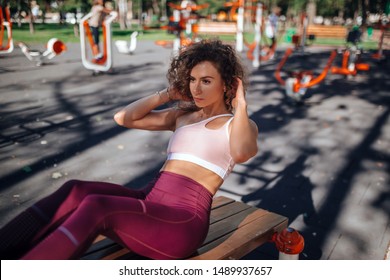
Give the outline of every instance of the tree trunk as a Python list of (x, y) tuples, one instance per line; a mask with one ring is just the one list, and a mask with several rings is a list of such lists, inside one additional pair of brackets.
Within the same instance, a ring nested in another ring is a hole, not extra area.
[(307, 5), (306, 9), (307, 17), (308, 15), (308, 20), (309, 24), (313, 24), (314, 20), (314, 19), (316, 16), (316, 2), (314, 0), (310, 0)]
[(362, 1), (361, 6), (362, 4), (362, 26), (365, 27), (366, 27), (367, 23), (367, 14), (369, 10), (369, 0), (360, 0)]
[(35, 31), (34, 26), (34, 22), (31, 11), (29, 11), (29, 15), (30, 19), (29, 24), (30, 33), (33, 34), (34, 34)]
[(19, 28), (21, 27), (21, 0), (18, 0), (17, 9), (17, 15), (18, 15), (17, 19), (17, 23)]
[(122, 30), (126, 29), (127, 25), (126, 16), (127, 18), (127, 4), (126, 0), (115, 0), (117, 1), (117, 5), (119, 14), (119, 17), (118, 22), (119, 20), (120, 29)]
[(133, 2), (132, 0), (128, 0), (127, 3), (127, 16), (126, 18), (127, 26), (131, 28), (131, 26), (132, 20), (134, 16), (133, 15)]
[(153, 0), (152, 4), (154, 12), (154, 14), (155, 14), (159, 17), (161, 16), (160, 9), (159, 5), (157, 0)]
[(165, 0), (161, 0), (162, 16), (162, 17), (164, 21), (167, 19), (167, 1)]

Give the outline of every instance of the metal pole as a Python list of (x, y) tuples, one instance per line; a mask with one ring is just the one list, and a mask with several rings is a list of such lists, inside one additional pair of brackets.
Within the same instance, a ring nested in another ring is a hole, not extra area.
[(257, 5), (256, 14), (255, 32), (255, 36), (254, 40), (255, 44), (254, 53), (253, 52), (254, 58), (252, 64), (255, 67), (259, 67), (260, 65), (260, 49), (261, 35), (262, 15), (262, 7), (263, 7), (262, 3), (258, 3)]

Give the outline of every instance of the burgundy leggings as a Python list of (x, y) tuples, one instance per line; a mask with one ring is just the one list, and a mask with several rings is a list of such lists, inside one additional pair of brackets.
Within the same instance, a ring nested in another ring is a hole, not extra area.
[(66, 183), (54, 193), (35, 204), (26, 211), (40, 217), (40, 221), (45, 221), (29, 242), (30, 246), (22, 259), (77, 259), (84, 253), (99, 234), (105, 235), (135, 252), (146, 257), (154, 259), (175, 259), (184, 258), (192, 254), (203, 243), (208, 231), (210, 210), (212, 199), (211, 193), (201, 185), (186, 177), (168, 172), (161, 172), (145, 189), (137, 191), (126, 188), (122, 186), (101, 182), (90, 182), (73, 180)]

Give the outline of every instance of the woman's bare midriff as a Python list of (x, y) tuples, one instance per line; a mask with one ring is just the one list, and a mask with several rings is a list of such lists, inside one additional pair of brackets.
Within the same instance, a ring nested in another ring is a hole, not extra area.
[(193, 163), (185, 161), (177, 160), (167, 160), (161, 170), (162, 171), (166, 171), (182, 175), (192, 179), (202, 185), (211, 192), (212, 195), (214, 195), (222, 184), (223, 182), (222, 178), (213, 172), (205, 168)]

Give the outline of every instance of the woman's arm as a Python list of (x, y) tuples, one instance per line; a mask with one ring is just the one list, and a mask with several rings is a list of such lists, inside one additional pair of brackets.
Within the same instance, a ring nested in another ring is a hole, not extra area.
[(114, 115), (114, 119), (117, 124), (129, 128), (133, 128), (149, 130), (174, 130), (176, 125), (176, 118), (182, 113), (179, 110), (171, 108), (159, 110), (155, 110), (155, 109), (171, 100), (169, 89), (164, 89), (154, 94), (140, 99), (128, 105)]
[(238, 86), (236, 96), (232, 104), (235, 111), (233, 120), (231, 124), (230, 137), (230, 148), (231, 154), (236, 163), (242, 163), (248, 160), (252, 157), (256, 155), (258, 151), (257, 140), (258, 134), (258, 130), (257, 126), (253, 121), (249, 119), (247, 112), (247, 105), (245, 97), (244, 90), (242, 85), (242, 81), (238, 78)]

